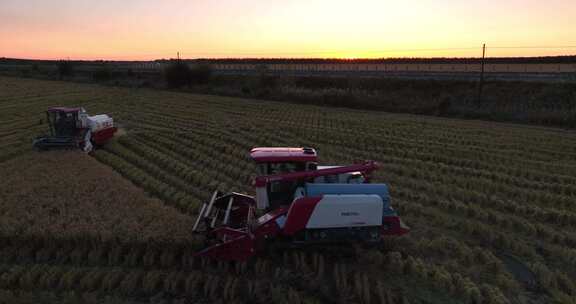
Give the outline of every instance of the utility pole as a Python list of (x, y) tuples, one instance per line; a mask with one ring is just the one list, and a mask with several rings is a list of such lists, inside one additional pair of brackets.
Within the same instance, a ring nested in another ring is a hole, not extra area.
[(483, 84), (484, 80), (485, 60), (485, 56), (486, 44), (483, 44), (482, 51), (481, 70), (479, 83), (478, 88), (477, 103), (479, 104), (481, 103), (482, 95)]

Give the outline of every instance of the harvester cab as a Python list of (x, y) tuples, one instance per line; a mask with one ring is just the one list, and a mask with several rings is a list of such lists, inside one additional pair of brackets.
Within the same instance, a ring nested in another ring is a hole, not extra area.
[[(250, 157), (257, 164), (258, 170), (258, 175), (263, 176), (276, 175), (315, 170), (317, 169), (317, 156), (316, 151), (312, 148), (253, 148), (250, 153)], [(295, 192), (298, 187), (303, 185), (304, 180), (276, 180), (267, 184), (265, 189), (267, 197), (269, 198), (269, 204), (268, 209), (275, 209), (283, 205), (288, 205), (292, 202)]]
[(232, 260), (243, 261), (253, 256), (272, 242), (288, 242), (292, 244), (302, 244), (324, 242), (380, 242), (385, 236), (402, 235), (409, 231), (390, 204), (388, 189), (385, 184), (369, 184), (371, 172), (378, 168), (376, 162), (371, 161), (345, 166), (318, 166), (316, 151), (312, 148), (253, 148), (249, 156), (257, 163), (259, 174), (254, 180), (255, 196), (236, 193), (225, 194), (215, 191), (208, 202), (202, 205), (192, 231), (205, 233), (207, 247), (197, 255), (223, 260)]
[(92, 116), (89, 116), (83, 108), (57, 107), (47, 109), (46, 114), (49, 130), (49, 134), (37, 137), (33, 142), (33, 147), (39, 150), (58, 149), (58, 148), (71, 149), (80, 149), (86, 152), (92, 151), (94, 145), (102, 145), (112, 138), (117, 129), (114, 125), (112, 118), (104, 114)]
[(47, 111), (47, 119), (50, 129), (50, 136), (73, 136), (77, 129), (82, 128), (78, 125), (81, 121), (79, 118), (81, 110), (74, 108), (52, 108)]

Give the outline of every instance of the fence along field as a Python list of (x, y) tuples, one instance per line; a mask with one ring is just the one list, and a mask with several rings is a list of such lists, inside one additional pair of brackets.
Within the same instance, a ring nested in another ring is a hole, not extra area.
[(37, 240), (32, 247), (17, 242), (18, 235), (4, 233), (0, 266), (0, 288), (5, 295), (23, 297), (49, 293), (51, 297), (73, 300), (113, 298), (120, 301), (140, 299), (183, 301), (184, 297), (211, 302), (260, 303), (268, 302), (309, 303), (567, 303), (575, 301), (576, 253), (576, 210), (576, 136), (573, 131), (516, 125), (393, 114), (139, 89), (129, 89), (0, 77), (0, 162), (9, 163), (29, 152), (31, 138), (43, 129), (43, 110), (50, 105), (83, 105), (92, 113), (109, 112), (127, 133), (94, 154), (94, 158), (186, 216), (194, 216), (200, 203), (217, 187), (223, 190), (250, 191), (249, 180), (255, 169), (245, 155), (252, 146), (312, 146), (317, 148), (324, 163), (350, 163), (358, 159), (375, 159), (383, 165), (374, 179), (390, 184), (393, 203), (412, 230), (409, 236), (389, 241), (384, 248), (361, 248), (355, 258), (340, 257), (324, 252), (292, 251), (276, 256), (268, 256), (246, 264), (222, 264), (194, 259), (189, 254), (195, 246), (109, 246), (96, 242), (76, 250), (85, 258), (73, 258), (74, 242), (63, 245)]
[[(266, 64), (267, 68), (272, 71), (293, 71), (297, 72), (316, 71), (343, 71), (386, 72), (395, 71), (428, 72), (480, 72), (481, 68), (479, 64), (449, 63), (345, 63), (333, 64), (327, 63), (325, 64)], [(576, 73), (576, 64), (564, 63), (487, 63), (485, 66), (485, 72), (508, 73)], [(258, 70), (258, 64), (251, 64), (215, 63), (212, 67), (218, 71), (241, 71)], [(154, 67), (150, 65), (141, 65), (144, 67)]]
[[(350, 76), (363, 76), (396, 77), (400, 76), (430, 79), (453, 79), (476, 80), (481, 69), (481, 62), (463, 63), (456, 62), (450, 63), (406, 62), (408, 63), (396, 62), (364, 63), (359, 62), (323, 63), (274, 63), (268, 62), (264, 59), (261, 63), (245, 62), (236, 63), (205, 60), (199, 63), (207, 63), (214, 72), (222, 74), (259, 74), (265, 71), (269, 74), (282, 76), (293, 75)], [(512, 60), (508, 62), (501, 60), (497, 62), (487, 62), (484, 68), (487, 78), (492, 79), (555, 81), (574, 81), (576, 74), (576, 62), (541, 62), (519, 63)], [(13, 76), (32, 75), (41, 71), (45, 73), (56, 73), (58, 69), (58, 61), (9, 61), (4, 62), (0, 61), (0, 73)], [(106, 62), (106, 67), (112, 71), (135, 73), (142, 75), (161, 74), (170, 63), (160, 61), (144, 61), (140, 62), (120, 61)], [(77, 62), (74, 68), (76, 72), (89, 74), (102, 69), (103, 62)], [(191, 61), (190, 66), (195, 66), (199, 62)]]

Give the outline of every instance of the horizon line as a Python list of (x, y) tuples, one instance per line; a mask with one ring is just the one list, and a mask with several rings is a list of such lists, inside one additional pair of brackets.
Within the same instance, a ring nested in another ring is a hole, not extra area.
[[(347, 61), (354, 61), (363, 60), (367, 61), (390, 60), (432, 60), (437, 59), (452, 60), (475, 59), (482, 59), (482, 56), (475, 56), (471, 57), (467, 56), (462, 57), (454, 56), (441, 56), (427, 57), (423, 56), (415, 57), (409, 57), (405, 56), (401, 57), (203, 57), (181, 58), (167, 57), (151, 59), (108, 59), (100, 58), (96, 59), (78, 58), (71, 58), (69, 55), (61, 58), (50, 58), (16, 57), (8, 57), (0, 56), (0, 60), (42, 61), (90, 61), (129, 62), (150, 62), (172, 60), (185, 60), (189, 61), (210, 60), (304, 60), (324, 60)], [(576, 57), (576, 53), (572, 54), (560, 55), (521, 56), (506, 56), (486, 57), (487, 60), (500, 59), (527, 59), (550, 58), (555, 58)]]

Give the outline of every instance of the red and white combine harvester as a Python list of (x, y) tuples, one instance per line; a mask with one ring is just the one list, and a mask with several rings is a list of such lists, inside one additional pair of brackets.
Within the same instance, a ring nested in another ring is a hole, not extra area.
[(80, 149), (86, 152), (91, 152), (94, 146), (102, 146), (112, 138), (117, 130), (115, 126), (112, 118), (105, 114), (89, 116), (83, 108), (54, 107), (47, 109), (47, 120), (49, 127), (49, 135), (38, 136), (33, 142), (33, 147), (39, 150), (43, 150), (63, 148), (67, 149), (74, 148)]
[(257, 163), (260, 175), (253, 180), (256, 191), (255, 197), (237, 193), (221, 194), (217, 189), (213, 194), (210, 201), (203, 204), (192, 231), (205, 233), (208, 246), (197, 255), (222, 260), (244, 261), (266, 248), (272, 242), (287, 242), (291, 244), (361, 242), (378, 243), (386, 236), (403, 235), (409, 231), (390, 204), (388, 189), (385, 184), (370, 184), (370, 174), (378, 168), (377, 163), (372, 161), (346, 166), (318, 166), (316, 150), (312, 148), (253, 148), (249, 156)]

